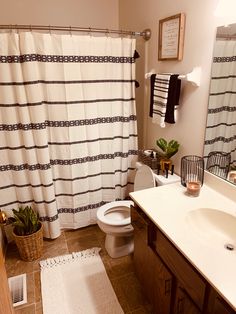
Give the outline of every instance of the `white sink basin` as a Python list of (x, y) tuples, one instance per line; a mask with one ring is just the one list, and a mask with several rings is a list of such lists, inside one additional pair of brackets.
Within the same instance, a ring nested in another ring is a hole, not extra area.
[(211, 245), (219, 245), (224, 248), (228, 244), (232, 244), (235, 248), (236, 253), (236, 216), (227, 213), (216, 209), (208, 208), (200, 208), (195, 210), (190, 211), (187, 215), (187, 223), (189, 223), (193, 231), (198, 233), (199, 236), (204, 238), (205, 243), (207, 241)]

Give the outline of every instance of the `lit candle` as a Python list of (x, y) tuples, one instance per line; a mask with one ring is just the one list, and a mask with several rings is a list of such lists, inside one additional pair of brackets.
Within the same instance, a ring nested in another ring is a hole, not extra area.
[(235, 172), (231, 172), (233, 173), (230, 173), (229, 178), (230, 181), (234, 183), (236, 183), (236, 173)]
[(201, 183), (198, 181), (194, 182), (196, 181), (188, 181), (186, 185), (187, 185), (187, 193), (192, 196), (199, 196), (200, 191), (201, 187)]

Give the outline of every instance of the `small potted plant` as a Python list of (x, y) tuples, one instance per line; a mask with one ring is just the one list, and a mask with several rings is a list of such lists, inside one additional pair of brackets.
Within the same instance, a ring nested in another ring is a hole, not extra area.
[(160, 162), (161, 170), (165, 171), (166, 169), (170, 170), (172, 163), (170, 159), (173, 156), (177, 153), (180, 145), (176, 140), (172, 140), (168, 142), (163, 138), (161, 138), (156, 141), (157, 146), (162, 150), (162, 152), (158, 152), (161, 158)]
[(39, 219), (39, 216), (37, 212), (33, 210), (31, 206), (27, 206), (25, 207), (21, 207), (17, 210), (13, 209), (13, 214), (14, 216), (10, 218), (13, 228), (13, 235), (21, 257), (25, 261), (32, 261), (38, 259), (42, 255), (43, 247), (43, 228), (41, 223)]

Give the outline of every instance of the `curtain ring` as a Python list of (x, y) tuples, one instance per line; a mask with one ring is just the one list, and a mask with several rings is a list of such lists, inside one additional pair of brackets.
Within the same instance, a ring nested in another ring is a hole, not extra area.
[(109, 29), (107, 29), (106, 32), (106, 37), (110, 36), (109, 35)]
[(92, 36), (92, 30), (90, 26), (89, 29), (89, 35)]
[(32, 32), (32, 25), (30, 25), (30, 32)]
[(51, 36), (51, 25), (49, 25), (49, 33)]
[(19, 34), (19, 30), (17, 26), (17, 24), (15, 24), (15, 28), (18, 35)]
[(69, 30), (71, 38), (72, 36), (72, 27), (70, 25), (70, 30)]

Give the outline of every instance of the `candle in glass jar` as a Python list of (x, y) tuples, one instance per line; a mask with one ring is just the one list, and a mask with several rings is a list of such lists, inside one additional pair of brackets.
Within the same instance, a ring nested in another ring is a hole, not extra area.
[(234, 182), (232, 183), (236, 183), (236, 173), (235, 172), (231, 172), (233, 173), (230, 173), (229, 177), (229, 181)]
[(198, 181), (188, 181), (186, 185), (187, 185), (187, 193), (192, 196), (199, 196), (200, 191), (201, 187), (201, 183)]

